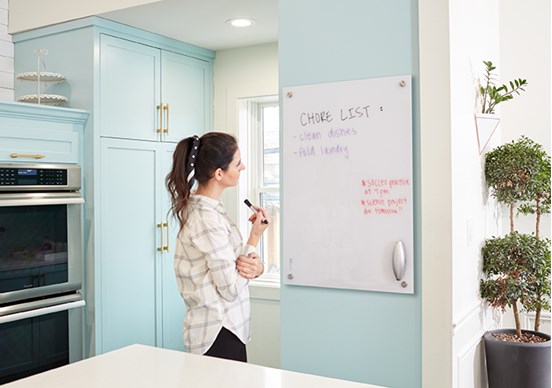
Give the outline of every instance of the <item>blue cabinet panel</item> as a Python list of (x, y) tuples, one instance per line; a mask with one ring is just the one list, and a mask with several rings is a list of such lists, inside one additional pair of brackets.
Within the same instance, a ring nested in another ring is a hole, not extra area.
[[(161, 217), (167, 225), (165, 233), (168, 233), (168, 245), (169, 250), (163, 253), (161, 261), (162, 273), (162, 314), (163, 318), (162, 325), (162, 347), (179, 350), (184, 350), (183, 339), (183, 328), (185, 312), (185, 305), (177, 286), (174, 268), (174, 251), (176, 239), (179, 229), (178, 220), (169, 214), (170, 206), (170, 198), (168, 193), (164, 188), (161, 192)], [(162, 145), (160, 156), (161, 179), (168, 174), (172, 164), (172, 156), (175, 145), (173, 144)]]
[(44, 130), (31, 130), (23, 131), (12, 126), (3, 129), (0, 138), (0, 161), (23, 161), (36, 162), (37, 159), (43, 162), (68, 163), (77, 163), (79, 156), (79, 142), (77, 133), (62, 133), (58, 130), (54, 131)]
[(82, 157), (81, 149), (83, 129), (88, 117), (88, 112), (77, 110), (39, 106), (33, 104), (21, 103), (0, 102), (0, 162), (31, 162), (35, 163), (38, 161), (48, 163), (79, 163)]
[(182, 330), (184, 315), (184, 304), (177, 290), (173, 266), (173, 257), (175, 237), (175, 223), (168, 219), (168, 196), (164, 186), (164, 179), (168, 171), (167, 161), (172, 154), (173, 145), (160, 143), (104, 138), (101, 142), (101, 213), (102, 269), (101, 274), (102, 284), (100, 304), (101, 308), (103, 339), (102, 348), (104, 352), (135, 343), (145, 344), (183, 350)]
[(100, 303), (103, 335), (103, 352), (112, 350), (134, 343), (157, 345), (155, 336), (157, 309), (156, 249), (155, 233), (156, 227), (156, 197), (155, 150), (148, 147), (148, 143), (133, 141), (123, 141), (112, 139), (102, 139), (101, 158), (101, 227), (102, 255), (101, 272), (102, 286)]
[(156, 107), (160, 101), (160, 50), (152, 47), (102, 34), (101, 39), (100, 80), (100, 126), (101, 136), (119, 137), (132, 139), (151, 140), (157, 140), (159, 136), (156, 130), (160, 125)]
[(107, 35), (101, 33), (100, 80), (100, 124), (101, 136), (158, 141), (177, 142), (184, 138), (194, 134), (202, 134), (210, 128), (212, 71), (210, 62), (185, 55), (158, 49), (146, 45)]
[(210, 119), (211, 105), (210, 101), (211, 81), (211, 68), (210, 64), (202, 60), (179, 54), (163, 51), (162, 56), (162, 97), (164, 108), (164, 113), (169, 115), (164, 119), (164, 140), (168, 141), (177, 142), (184, 138), (195, 134), (200, 135), (209, 130), (211, 126)]

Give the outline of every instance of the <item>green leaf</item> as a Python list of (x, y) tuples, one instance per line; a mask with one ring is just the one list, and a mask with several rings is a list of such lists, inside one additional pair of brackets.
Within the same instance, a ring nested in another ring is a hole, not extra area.
[[(527, 80), (519, 78), (508, 82), (497, 88), (495, 86), (496, 78), (493, 72), (496, 68), (491, 61), (482, 61), (485, 65), (485, 76), (484, 74), (485, 85), (480, 87), (479, 91), (481, 96), (482, 106), (482, 113), (493, 113), (496, 105), (502, 102), (511, 100), (513, 97), (513, 93), (520, 96), (520, 92), (525, 90), (523, 86), (527, 85)], [(511, 88), (509, 90), (507, 85)], [(509, 96), (508, 99), (504, 97)]]

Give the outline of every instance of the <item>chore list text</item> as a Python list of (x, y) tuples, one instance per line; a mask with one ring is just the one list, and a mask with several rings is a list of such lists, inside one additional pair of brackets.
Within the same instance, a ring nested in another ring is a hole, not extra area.
[[(350, 159), (350, 150), (349, 143), (354, 142), (359, 133), (359, 124), (358, 121), (363, 121), (370, 120), (370, 116), (373, 114), (374, 108), (369, 104), (350, 107), (343, 107), (335, 111), (327, 110), (312, 112), (300, 112), (298, 119), (298, 125), (300, 132), (292, 137), (296, 142), (297, 148), (293, 153), (301, 158), (324, 157), (341, 157), (346, 159)], [(383, 111), (383, 106), (378, 106), (377, 111)], [(363, 123), (360, 127), (363, 128)]]

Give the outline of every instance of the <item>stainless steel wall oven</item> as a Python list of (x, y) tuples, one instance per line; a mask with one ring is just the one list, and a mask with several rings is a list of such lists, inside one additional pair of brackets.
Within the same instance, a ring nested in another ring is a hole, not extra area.
[(0, 384), (74, 361), (82, 359), (83, 308), (84, 300), (81, 292), (83, 277), (83, 252), (81, 227), (83, 199), (80, 192), (81, 184), (81, 174), (79, 165), (22, 164), (0, 164)]

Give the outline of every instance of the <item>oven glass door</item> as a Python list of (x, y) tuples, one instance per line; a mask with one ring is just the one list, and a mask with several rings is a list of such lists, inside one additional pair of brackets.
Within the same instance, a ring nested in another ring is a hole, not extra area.
[(0, 207), (0, 292), (5, 292), (44, 286), (52, 284), (68, 282), (68, 244), (67, 221), (67, 205), (45, 205), (43, 206), (24, 206)]
[(60, 200), (40, 202), (35, 199), (27, 204), (20, 202), (13, 206), (7, 205), (0, 198), (0, 305), (28, 299), (74, 291), (81, 289), (82, 277), (82, 259), (80, 231), (81, 198), (76, 204), (58, 203)]

